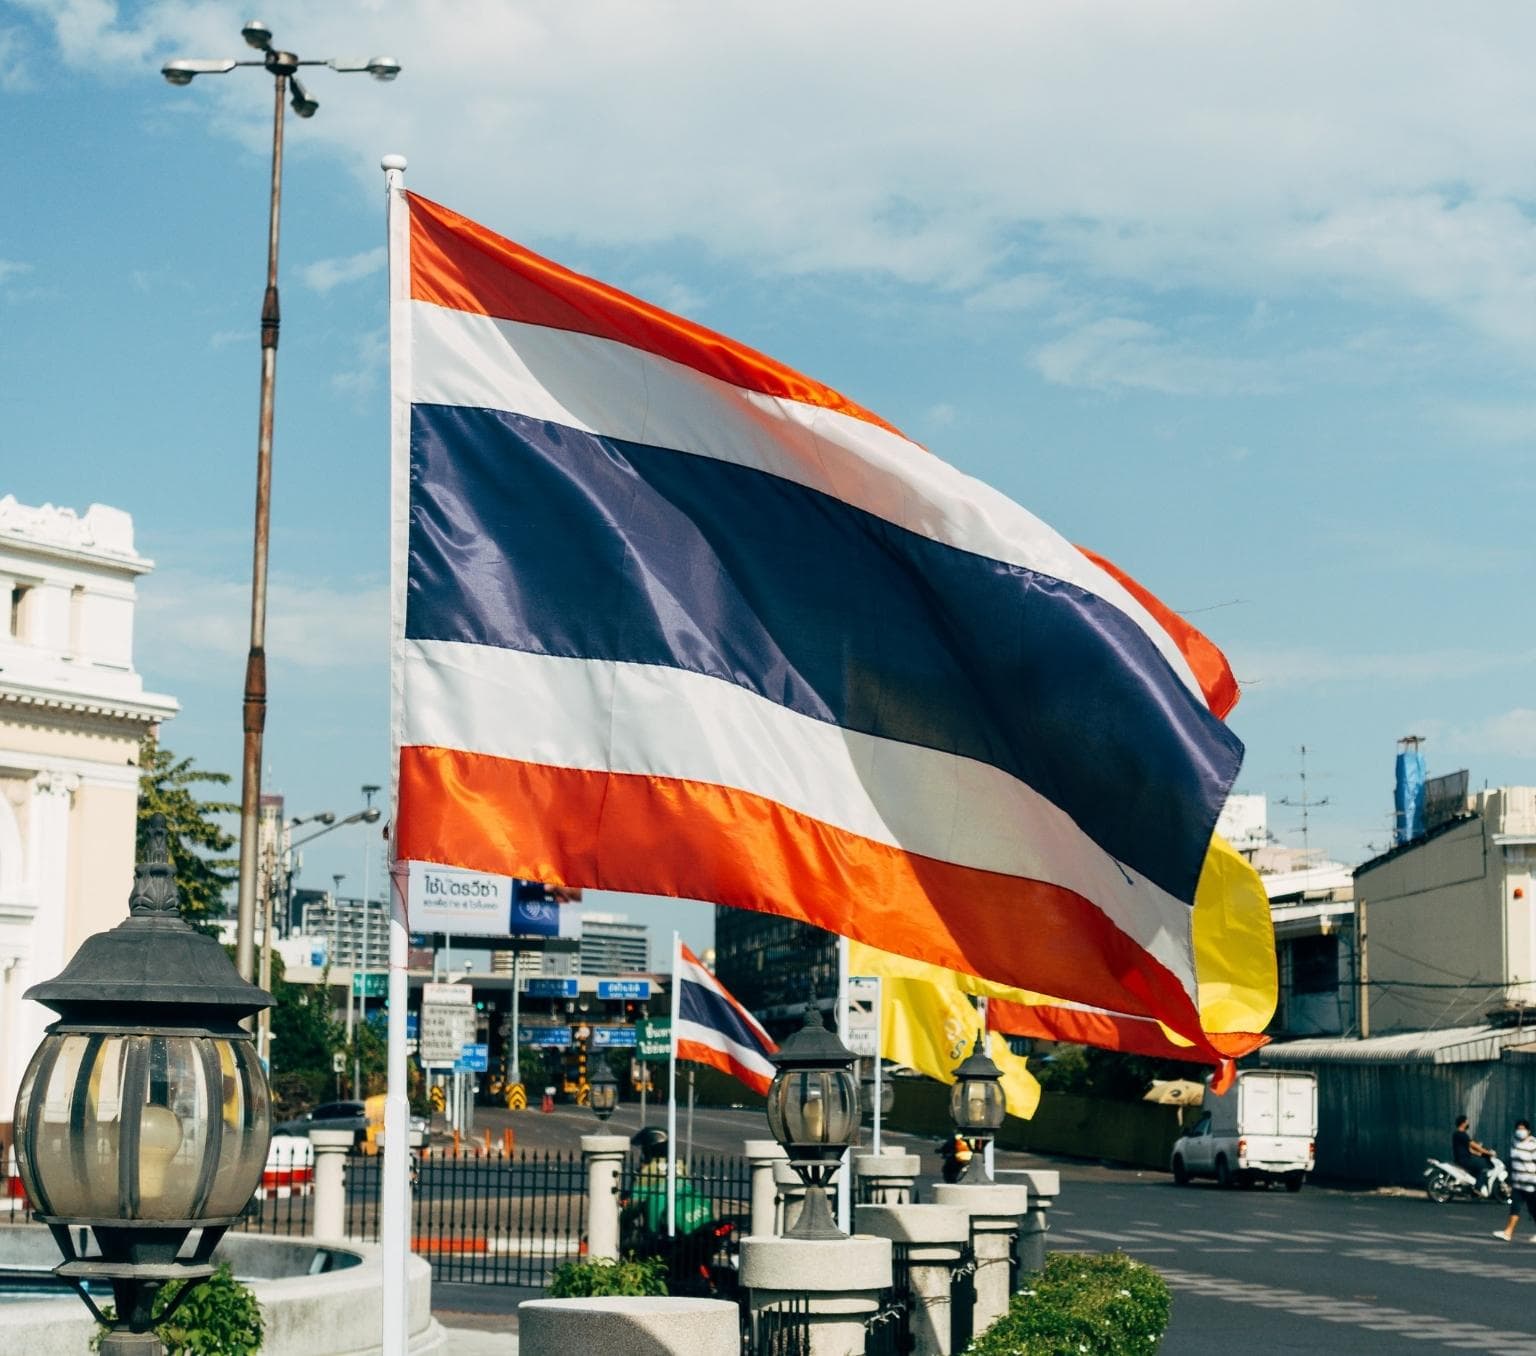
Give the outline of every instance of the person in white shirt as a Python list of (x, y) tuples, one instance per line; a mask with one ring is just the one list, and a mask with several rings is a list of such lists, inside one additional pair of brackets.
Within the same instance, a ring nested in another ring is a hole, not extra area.
[[(1529, 1121), (1522, 1119), (1516, 1122), (1510, 1156), (1512, 1194), (1510, 1204), (1510, 1215), (1504, 1230), (1494, 1230), (1494, 1236), (1508, 1242), (1512, 1239), (1520, 1218), (1521, 1205), (1524, 1204), (1533, 1221), (1536, 1221), (1536, 1136), (1532, 1136)], [(1536, 1242), (1536, 1234), (1527, 1241)]]

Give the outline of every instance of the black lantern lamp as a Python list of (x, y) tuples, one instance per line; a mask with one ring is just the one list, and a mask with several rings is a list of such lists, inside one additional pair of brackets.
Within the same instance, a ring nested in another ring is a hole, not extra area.
[[(91, 1281), (110, 1281), (118, 1314), (99, 1350), (107, 1356), (158, 1356), (162, 1349), (153, 1332), (196, 1282), (212, 1274), (211, 1253), (241, 1214), (262, 1176), (270, 1133), (269, 1090), (250, 1035), (239, 1022), (272, 1003), (270, 995), (241, 979), (222, 947), (183, 921), (162, 817), (151, 821), (149, 861), (137, 864), (128, 918), (114, 929), (88, 937), (59, 976), (31, 987), (24, 995), (58, 1012), (23, 1077), (14, 1113), (17, 1165), (38, 1220), (48, 1225), (66, 1260), (55, 1271), (74, 1286), (99, 1320), (106, 1321), (84, 1286)], [(183, 1283), (171, 1307), (151, 1320), (154, 1297), (163, 1285)], [(93, 1229), (101, 1257), (83, 1258), (84, 1228)], [(192, 1231), (201, 1231), (188, 1257), (179, 1256)]]
[(589, 1082), (589, 1103), (591, 1109), (600, 1121), (606, 1122), (617, 1107), (619, 1087), (617, 1081), (607, 1062), (603, 1060)]
[[(861, 1076), (862, 1103), (865, 1120), (872, 1118), (875, 1101), (875, 1085), (874, 1060), (868, 1060), (866, 1070)], [(888, 1072), (882, 1071), (879, 1090), (879, 1108), (882, 1119), (888, 1117), (894, 1107), (895, 1093), (895, 1085)]]
[(1005, 1097), (1001, 1084), (1002, 1072), (985, 1051), (983, 1035), (978, 1034), (972, 1052), (955, 1070), (955, 1079), (950, 1098), (950, 1112), (957, 1129), (972, 1145), (972, 1156), (960, 1178), (959, 1182), (990, 1182), (984, 1163), (984, 1148), (1004, 1122)]
[(806, 1239), (839, 1239), (847, 1236), (835, 1225), (825, 1188), (836, 1172), (845, 1150), (856, 1141), (860, 1113), (858, 1084), (854, 1071), (856, 1057), (825, 1025), (812, 997), (807, 1003), (804, 1026), (785, 1041), (771, 1060), (778, 1068), (768, 1091), (766, 1110), (771, 1133), (785, 1150), (789, 1162), (807, 1188), (799, 1219), (784, 1237)]

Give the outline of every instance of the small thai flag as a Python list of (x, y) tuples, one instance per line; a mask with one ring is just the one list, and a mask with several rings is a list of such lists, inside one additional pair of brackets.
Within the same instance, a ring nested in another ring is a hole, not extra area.
[(712, 975), (686, 945), (679, 943), (674, 959), (675, 1013), (673, 1035), (677, 1059), (707, 1064), (740, 1080), (759, 1094), (766, 1094), (776, 1069), (769, 1058), (778, 1048), (758, 1021)]

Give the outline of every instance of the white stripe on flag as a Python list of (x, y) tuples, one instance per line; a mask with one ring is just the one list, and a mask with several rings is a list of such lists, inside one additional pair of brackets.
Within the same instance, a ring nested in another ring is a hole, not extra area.
[(1099, 595), (1133, 620), (1148, 635), (1184, 683), (1204, 702), (1199, 685), (1174, 640), (1121, 585), (1053, 529), (1004, 495), (887, 429), (841, 412), (749, 391), (615, 341), (413, 302), (412, 402), (512, 412), (602, 435), (674, 449), (764, 471), (827, 494), (935, 541), (1049, 575)]
[(413, 700), (406, 712), (404, 743), (463, 750), (560, 767), (670, 777), (745, 790), (854, 834), (935, 860), (1055, 884), (1083, 896), (1194, 991), (1190, 907), (1138, 876), (1129, 876), (1059, 808), (1020, 781), (989, 765), (927, 748), (854, 732), (789, 710), (731, 683), (669, 667), (562, 658), (457, 642), (407, 640), (405, 666)]

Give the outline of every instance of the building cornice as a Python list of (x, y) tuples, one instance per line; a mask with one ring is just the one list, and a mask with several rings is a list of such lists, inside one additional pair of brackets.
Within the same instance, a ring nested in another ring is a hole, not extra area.
[(103, 694), (73, 693), (58, 689), (34, 687), (17, 683), (0, 681), (0, 714), (15, 712), (47, 713), (58, 717), (85, 718), (98, 721), (147, 725), (170, 719), (181, 709), (177, 700), (163, 694), (147, 693), (135, 698), (110, 697)]

